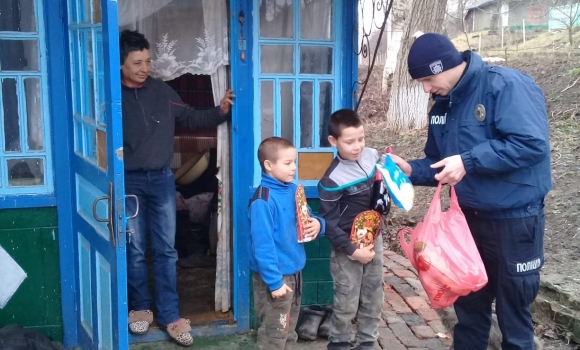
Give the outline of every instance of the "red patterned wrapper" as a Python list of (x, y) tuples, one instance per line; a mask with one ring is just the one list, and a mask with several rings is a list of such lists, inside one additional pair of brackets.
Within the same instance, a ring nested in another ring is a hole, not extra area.
[(304, 228), (307, 223), (310, 216), (309, 212), (306, 198), (303, 185), (299, 185), (297, 189), (295, 197), (296, 199), (296, 213), (297, 223), (296, 221), (297, 229), (297, 238), (299, 243), (307, 242), (311, 240), (305, 237)]
[(381, 220), (381, 216), (377, 211), (369, 210), (360, 213), (355, 218), (351, 230), (350, 241), (359, 249), (369, 246), (374, 244), (376, 238), (380, 232)]

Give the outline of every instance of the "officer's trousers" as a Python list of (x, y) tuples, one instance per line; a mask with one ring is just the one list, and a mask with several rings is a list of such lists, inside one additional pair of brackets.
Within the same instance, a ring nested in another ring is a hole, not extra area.
[(454, 332), (455, 350), (486, 350), (491, 322), (492, 302), (496, 299), (496, 311), (499, 324), (503, 337), (502, 350), (534, 350), (532, 317), (529, 307), (538, 294), (540, 282), (540, 269), (544, 261), (543, 244), (545, 221), (543, 210), (529, 217), (506, 219), (481, 218), (476, 211), (463, 210), (485, 266), (489, 281), (485, 288), (458, 299), (454, 306), (459, 320)]

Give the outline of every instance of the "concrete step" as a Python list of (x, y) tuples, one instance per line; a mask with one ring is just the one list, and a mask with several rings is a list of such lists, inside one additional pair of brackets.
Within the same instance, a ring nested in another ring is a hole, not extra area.
[(542, 277), (539, 294), (532, 306), (532, 311), (534, 315), (534, 320), (540, 323), (550, 320), (565, 337), (577, 343), (580, 343), (580, 299), (572, 291), (574, 288), (570, 285), (576, 282), (561, 276), (550, 275)]

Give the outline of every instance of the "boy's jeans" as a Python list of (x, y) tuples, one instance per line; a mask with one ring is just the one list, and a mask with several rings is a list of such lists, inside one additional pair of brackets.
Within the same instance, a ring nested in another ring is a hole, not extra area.
[(298, 337), (296, 332), (296, 328), (301, 305), (302, 283), (302, 272), (296, 274), (283, 276), (283, 282), (294, 291), (287, 294), (283, 297), (275, 299), (271, 298), (271, 292), (258, 273), (254, 272), (253, 277), (254, 308), (257, 316), (260, 321), (260, 326), (257, 333), (257, 350), (295, 350)]
[(376, 238), (375, 253), (374, 260), (365, 265), (355, 260), (352, 260), (343, 252), (332, 249), (330, 268), (334, 283), (334, 292), (333, 311), (329, 336), (329, 349), (339, 349), (337, 342), (343, 345), (344, 349), (350, 349), (349, 343), (352, 339), (352, 320), (357, 316), (358, 325), (355, 340), (357, 344), (368, 343), (374, 343), (378, 337), (378, 328), (382, 313), (383, 297), (383, 259), (382, 234)]
[[(148, 271), (146, 256), (146, 233), (149, 232), (150, 245), (153, 255), (153, 263), (155, 298), (157, 312), (156, 316), (159, 324), (164, 326), (179, 319), (178, 302), (178, 296), (176, 286), (176, 269), (177, 253), (174, 247), (176, 227), (176, 202), (174, 177), (171, 168), (167, 167), (159, 170), (131, 172), (125, 172), (125, 193), (138, 196), (139, 202), (139, 212), (137, 217), (128, 221), (128, 229), (134, 230), (130, 237), (127, 233), (127, 271), (129, 307), (137, 311), (151, 309), (152, 299), (149, 292)], [(136, 209), (136, 202), (130, 198), (126, 203), (126, 212), (129, 216), (134, 214)]]

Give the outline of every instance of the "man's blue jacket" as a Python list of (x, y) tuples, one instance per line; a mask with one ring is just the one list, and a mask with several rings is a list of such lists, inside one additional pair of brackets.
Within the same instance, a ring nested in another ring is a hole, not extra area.
[(431, 164), (450, 156), (460, 155), (467, 174), (455, 187), (461, 208), (477, 210), (483, 216), (502, 218), (513, 218), (537, 215), (543, 206), (543, 199), (552, 186), (550, 163), (550, 152), (549, 129), (545, 101), (542, 91), (532, 78), (514, 69), (486, 65), (478, 54), (467, 51), (462, 54), (467, 64), (467, 69), (456, 87), (445, 97), (435, 96), (435, 103), (429, 114), (428, 138), (424, 150), (426, 158), (409, 162), (412, 168), (411, 180), (414, 185), (437, 185), (434, 175), (440, 170), (430, 168)]

